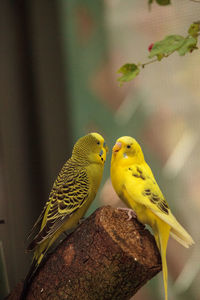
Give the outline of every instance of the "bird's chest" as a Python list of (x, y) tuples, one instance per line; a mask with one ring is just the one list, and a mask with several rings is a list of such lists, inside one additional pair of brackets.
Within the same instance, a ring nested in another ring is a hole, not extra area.
[(129, 201), (129, 198), (126, 189), (125, 185), (126, 179), (122, 170), (118, 170), (117, 172), (113, 172), (111, 175), (112, 184), (116, 192), (121, 200), (126, 203), (127, 206), (131, 208), (132, 206)]
[(121, 186), (118, 194), (121, 199), (125, 202), (128, 207), (133, 209), (136, 213), (139, 211), (140, 207), (139, 207), (137, 202), (131, 197), (130, 196), (126, 189), (126, 187), (123, 183)]
[(124, 179), (125, 181), (122, 170), (117, 170), (113, 168), (111, 171), (111, 178), (112, 184), (115, 190), (119, 197), (123, 200), (124, 194), (123, 196), (123, 191)]
[(88, 179), (90, 183), (90, 192), (96, 194), (97, 191), (101, 181), (103, 173), (103, 167), (101, 165), (95, 164), (97, 165), (93, 165), (89, 167), (88, 168), (87, 172), (88, 174)]
[(147, 207), (140, 203), (128, 194), (125, 188), (122, 188), (121, 195), (120, 193), (120, 198), (125, 202), (128, 207), (133, 209), (137, 216), (138, 221), (139, 221), (143, 224), (147, 224), (151, 226), (152, 227), (154, 227), (155, 220), (155, 216), (151, 211), (151, 210), (147, 208)]

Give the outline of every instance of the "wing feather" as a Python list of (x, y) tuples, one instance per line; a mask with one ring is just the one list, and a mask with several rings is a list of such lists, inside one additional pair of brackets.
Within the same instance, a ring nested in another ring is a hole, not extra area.
[[(128, 193), (130, 197), (133, 197), (133, 200), (138, 203), (143, 205), (148, 208), (157, 216), (162, 220), (171, 226), (171, 230), (170, 234), (179, 242), (186, 247), (194, 243), (193, 239), (191, 237), (183, 227), (179, 223), (176, 219), (171, 212), (167, 203), (156, 181), (150, 168), (146, 163), (142, 165), (136, 166), (128, 169), (129, 175), (126, 182), (125, 186)], [(137, 188), (137, 193), (133, 191), (136, 186)]]
[(130, 168), (129, 167), (127, 171), (128, 173), (126, 179), (125, 185), (128, 193), (133, 199), (136, 202), (147, 207), (153, 211), (157, 211), (167, 215), (169, 214), (169, 208), (167, 202), (164, 197), (149, 167), (145, 164), (143, 165), (134, 165), (134, 167)]
[(46, 210), (49, 203), (50, 202), (47, 202), (38, 218), (32, 228), (28, 235), (27, 240), (31, 239), (31, 237), (35, 235), (35, 232), (38, 232), (40, 230), (44, 216)]
[(64, 222), (83, 205), (87, 199), (89, 195), (89, 182), (86, 170), (82, 168), (77, 169), (75, 168), (70, 172), (72, 172), (71, 176), (65, 176), (62, 181), (60, 177), (55, 183), (50, 194), (48, 205), (46, 208), (45, 213), (43, 211), (43, 219), (41, 228), (39, 232), (35, 237), (26, 250), (31, 250), (35, 248), (35, 246), (41, 243), (52, 236), (63, 224)]

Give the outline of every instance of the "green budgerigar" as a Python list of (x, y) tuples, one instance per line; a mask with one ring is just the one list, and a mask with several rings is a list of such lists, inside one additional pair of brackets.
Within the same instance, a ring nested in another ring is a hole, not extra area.
[(98, 190), (102, 177), (108, 149), (103, 137), (97, 133), (90, 133), (79, 139), (74, 146), (71, 158), (65, 163), (53, 185), (49, 198), (33, 228), (30, 235), (31, 237), (36, 231), (36, 234), (27, 248), (28, 251), (34, 250), (34, 254), (32, 264), (24, 283), (24, 287), (21, 296), (21, 300), (25, 299), (29, 285), (44, 256), (49, 248), (63, 232), (75, 227), (86, 212), (91, 203), (94, 199)]

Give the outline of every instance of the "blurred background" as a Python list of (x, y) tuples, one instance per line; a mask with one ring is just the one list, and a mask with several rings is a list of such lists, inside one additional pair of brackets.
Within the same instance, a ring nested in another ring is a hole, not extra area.
[[(4, 220), (6, 224), (0, 224), (0, 297), (2, 297), (24, 277), (30, 264), (30, 256), (25, 253), (26, 237), (47, 199), (54, 180), (65, 161), (69, 158), (73, 145), (77, 138), (91, 131), (97, 131), (104, 136), (110, 149), (103, 181), (97, 197), (87, 214), (91, 214), (96, 208), (102, 205), (123, 206), (113, 190), (109, 178), (109, 167), (112, 147), (116, 139), (123, 135), (131, 135), (139, 141), (144, 151), (145, 155), (170, 206), (177, 218), (191, 234), (197, 243), (188, 251), (171, 239), (168, 248), (169, 288), (170, 299), (200, 300), (200, 236), (199, 229), (200, 203), (199, 199), (200, 191), (200, 81), (199, 68), (200, 54), (198, 50), (183, 57), (174, 54), (167, 59), (147, 66), (134, 81), (119, 87), (116, 71), (126, 62), (147, 62), (148, 46), (153, 42), (163, 39), (165, 35), (174, 34), (186, 35), (191, 22), (200, 20), (200, 4), (187, 0), (174, 0), (170, 6), (164, 7), (154, 4), (149, 12), (147, 0), (95, 0), (56, 0), (52, 1), (46, 0), (0, 0), (0, 220)], [(162, 299), (164, 293), (161, 273), (139, 291), (133, 299), (140, 300)]]

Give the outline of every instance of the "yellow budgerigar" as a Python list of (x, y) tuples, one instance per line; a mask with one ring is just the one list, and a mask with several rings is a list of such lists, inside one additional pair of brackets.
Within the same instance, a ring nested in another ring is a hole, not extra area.
[[(167, 273), (166, 252), (168, 240), (170, 235), (176, 240), (184, 246), (188, 247), (194, 243), (193, 239), (179, 223), (173, 215), (159, 187), (149, 166), (145, 161), (141, 147), (133, 137), (125, 136), (118, 139), (115, 144), (112, 151), (111, 170), (111, 178), (114, 189), (120, 198), (125, 202), (129, 209), (133, 209), (137, 216), (137, 218), (141, 223), (150, 225), (154, 233), (156, 242), (161, 254), (163, 273), (163, 277), (165, 292), (165, 300), (168, 300), (167, 287)], [(129, 219), (130, 217), (130, 210), (129, 212)]]
[(71, 158), (65, 163), (53, 185), (49, 198), (41, 214), (35, 224), (32, 230), (31, 235), (36, 231), (36, 234), (26, 250), (34, 250), (34, 254), (32, 264), (24, 283), (24, 287), (21, 296), (21, 300), (25, 299), (28, 287), (45, 254), (49, 248), (63, 232), (75, 227), (84, 214), (95, 197), (102, 178), (106, 156), (108, 149), (103, 137), (97, 133), (90, 133), (79, 139), (74, 146)]

